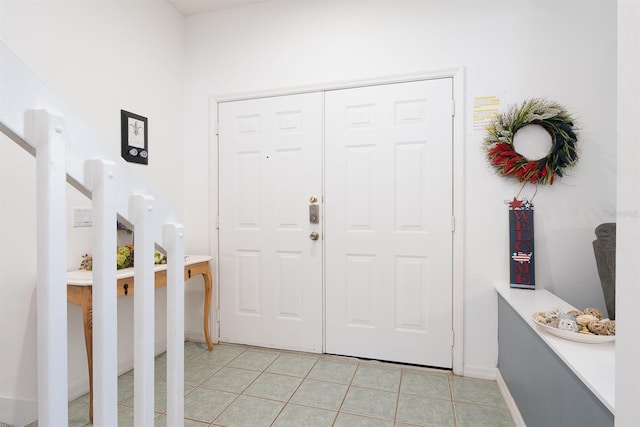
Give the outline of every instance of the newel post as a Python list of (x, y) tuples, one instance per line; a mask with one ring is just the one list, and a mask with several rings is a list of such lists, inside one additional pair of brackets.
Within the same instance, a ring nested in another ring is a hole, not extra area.
[(68, 425), (67, 334), (66, 267), (66, 156), (64, 120), (41, 110), (31, 112), (36, 150), (36, 172), (37, 186), (36, 195), (37, 217), (37, 328), (38, 376), (38, 422), (40, 426), (64, 426)]

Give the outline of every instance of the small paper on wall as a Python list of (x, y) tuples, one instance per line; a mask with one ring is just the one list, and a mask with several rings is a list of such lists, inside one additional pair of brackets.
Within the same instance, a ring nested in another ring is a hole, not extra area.
[(496, 119), (498, 115), (498, 107), (501, 101), (495, 96), (483, 96), (479, 97), (474, 97), (473, 102), (473, 125), (474, 131), (485, 131), (488, 126), (490, 126), (494, 119)]
[(512, 288), (535, 289), (535, 268), (534, 245), (534, 213), (533, 206), (528, 200), (518, 200), (514, 197), (513, 201), (509, 203), (510, 259), (510, 283)]

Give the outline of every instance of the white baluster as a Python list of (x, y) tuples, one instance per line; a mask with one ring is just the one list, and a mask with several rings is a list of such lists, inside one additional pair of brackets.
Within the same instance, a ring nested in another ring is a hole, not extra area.
[(135, 259), (134, 270), (135, 280), (134, 305), (134, 426), (152, 426), (154, 422), (154, 312), (155, 305), (154, 266), (153, 211), (153, 198), (149, 196), (135, 195), (130, 197), (130, 210), (134, 227), (134, 247)]
[(92, 292), (93, 368), (93, 424), (99, 426), (114, 426), (118, 425), (117, 416), (117, 299), (114, 290), (116, 282), (116, 249), (117, 243), (115, 197), (116, 192), (115, 163), (103, 160), (90, 160), (85, 163), (85, 178), (88, 189), (92, 192), (93, 208), (93, 288)]
[(63, 119), (49, 114), (45, 111), (40, 110), (32, 112), (34, 139), (36, 148), (37, 206), (37, 234), (38, 238), (37, 259), (37, 338), (38, 360), (38, 425), (43, 426), (64, 426), (68, 425), (67, 334), (66, 268), (66, 184), (65, 161), (65, 132)]
[(184, 237), (184, 227), (180, 224), (165, 224), (164, 229), (164, 245), (167, 251), (167, 338), (168, 342), (167, 355), (167, 426), (183, 427), (184, 423)]

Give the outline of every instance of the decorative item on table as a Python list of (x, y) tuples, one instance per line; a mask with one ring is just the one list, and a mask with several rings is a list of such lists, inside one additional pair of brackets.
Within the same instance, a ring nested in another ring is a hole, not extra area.
[(534, 313), (532, 317), (535, 323), (540, 326), (546, 331), (563, 338), (575, 341), (591, 343), (608, 342), (614, 340), (616, 328), (616, 321), (604, 318), (599, 310), (595, 308), (586, 308), (582, 311), (574, 309), (566, 312), (560, 309), (556, 308), (548, 311), (542, 311)]
[(167, 263), (167, 259), (166, 256), (157, 250), (155, 250), (154, 253), (154, 263), (157, 264), (165, 264)]
[(86, 253), (82, 255), (82, 260), (79, 268), (80, 270), (84, 270), (91, 271), (92, 269), (92, 257), (90, 254)]
[(116, 229), (119, 231), (124, 231), (127, 235), (131, 235), (133, 234), (133, 230), (128, 227), (122, 222), (118, 220), (116, 224)]
[(509, 204), (509, 219), (510, 251), (509, 255), (510, 265), (510, 284), (512, 288), (535, 289), (535, 269), (534, 246), (534, 217), (533, 204), (526, 199), (518, 200), (516, 195)]
[(116, 254), (116, 261), (117, 269), (122, 269), (132, 267), (134, 266), (134, 247), (131, 243), (123, 246), (118, 246)]
[[(134, 267), (134, 247), (131, 243), (126, 245), (117, 247), (116, 252), (116, 266), (118, 270), (126, 268)], [(82, 260), (79, 269), (91, 271), (93, 267), (92, 262), (92, 255), (87, 253), (82, 255)], [(162, 264), (166, 264), (167, 260), (166, 256), (157, 250), (154, 251), (154, 263), (157, 265)]]
[[(116, 265), (118, 270), (133, 267), (134, 265), (134, 245), (130, 243), (127, 243), (116, 247)], [(91, 271), (93, 267), (92, 255), (88, 253), (82, 254), (82, 260), (79, 269)], [(134, 232), (121, 221), (117, 221), (116, 226), (117, 231), (126, 233), (127, 236), (131, 236)], [(166, 264), (166, 256), (157, 250), (154, 250), (154, 264)]]

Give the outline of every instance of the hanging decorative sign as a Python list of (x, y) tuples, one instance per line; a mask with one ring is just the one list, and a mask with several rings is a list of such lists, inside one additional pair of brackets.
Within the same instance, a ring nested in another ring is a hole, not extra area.
[[(527, 182), (552, 185), (557, 177), (562, 177), (566, 168), (574, 166), (578, 158), (576, 146), (577, 138), (574, 128), (573, 119), (562, 106), (554, 102), (536, 98), (527, 100), (519, 107), (512, 106), (506, 113), (500, 113), (491, 126), (487, 126), (487, 134), (484, 141), (488, 159), (500, 175), (514, 178), (523, 184)], [(538, 125), (545, 129), (551, 137), (551, 147), (547, 155), (539, 159), (529, 159), (517, 152), (514, 147), (514, 136), (518, 130), (529, 125)]]
[(534, 217), (533, 204), (527, 200), (519, 200), (515, 196), (509, 204), (510, 257), (510, 283), (512, 288), (535, 289), (535, 270), (534, 266), (535, 262), (534, 251)]

